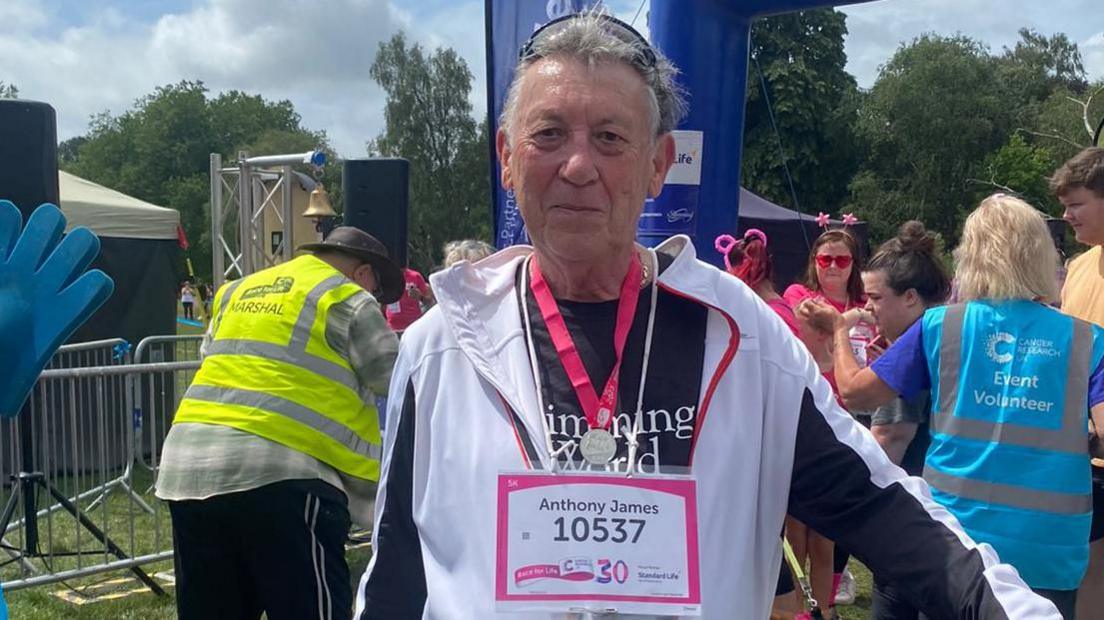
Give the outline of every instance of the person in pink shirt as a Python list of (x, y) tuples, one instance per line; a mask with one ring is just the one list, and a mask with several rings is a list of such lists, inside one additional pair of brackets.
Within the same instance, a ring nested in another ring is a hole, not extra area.
[(778, 314), (795, 335), (800, 337), (801, 329), (791, 305), (776, 292), (772, 279), (773, 265), (767, 249), (767, 237), (760, 229), (748, 229), (740, 241), (727, 234), (719, 235), (715, 241), (715, 248), (723, 254), (726, 270), (746, 284)]
[(807, 298), (823, 299), (835, 307), (842, 313), (853, 307), (861, 307), (866, 304), (858, 264), (858, 244), (852, 235), (844, 230), (827, 230), (815, 240), (811, 249), (804, 283), (791, 284), (782, 295), (794, 308)]
[[(835, 389), (831, 372), (831, 354), (828, 346), (829, 340), (816, 330), (807, 325), (803, 327), (789, 301), (778, 294), (772, 280), (772, 262), (768, 251), (766, 234), (757, 229), (748, 229), (740, 241), (724, 233), (715, 239), (715, 248), (724, 255), (726, 271), (747, 284), (785, 323), (810, 351)], [(800, 521), (786, 516), (785, 534), (801, 563), (809, 556), (814, 595), (820, 601), (830, 597), (833, 581), (832, 576), (833, 542), (804, 526)], [(783, 567), (776, 593), (773, 610), (778, 616), (805, 618), (788, 573)]]
[(425, 279), (419, 272), (409, 268), (404, 268), (405, 291), (398, 301), (387, 305), (384, 309), (387, 322), (393, 331), (401, 333), (423, 314), (423, 306), (432, 306), (435, 302), (431, 289)]
[[(860, 319), (851, 333), (851, 346), (861, 366), (867, 365), (867, 346), (878, 337), (875, 322), (864, 311), (867, 301), (863, 287), (858, 243), (852, 235), (845, 230), (836, 229), (824, 232), (813, 243), (804, 282), (790, 285), (782, 296), (795, 311), (806, 299), (823, 300), (842, 313), (852, 310), (864, 312), (864, 317)], [(830, 361), (821, 367), (827, 379), (835, 386)], [(818, 350), (810, 348), (816, 358)]]
[[(841, 312), (862, 312), (867, 302), (862, 283), (859, 246), (854, 237), (845, 229), (825, 230), (813, 243), (804, 282), (790, 285), (782, 296), (795, 310), (808, 299), (826, 302)], [(799, 558), (804, 551), (809, 552), (810, 574), (814, 592), (818, 600), (828, 600), (834, 603), (847, 561), (848, 554), (834, 548), (833, 542), (792, 519), (787, 519), (787, 529)], [(864, 367), (867, 362), (867, 346), (878, 337), (874, 321), (865, 319), (859, 321), (851, 332), (850, 345)], [(827, 343), (816, 342), (816, 336), (806, 334), (805, 340), (821, 367), (821, 371), (839, 397), (831, 360), (822, 360), (820, 354), (827, 352)], [(852, 411), (861, 421), (868, 425), (869, 413)]]

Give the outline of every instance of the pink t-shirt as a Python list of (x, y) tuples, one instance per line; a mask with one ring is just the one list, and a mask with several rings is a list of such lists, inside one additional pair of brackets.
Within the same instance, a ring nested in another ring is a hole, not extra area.
[[(853, 308), (861, 307), (863, 305), (849, 302), (841, 304), (827, 297), (818, 291), (813, 291), (801, 284), (791, 284), (786, 290), (782, 297), (795, 308), (803, 301), (810, 298), (826, 302), (842, 313)], [(867, 363), (867, 345), (877, 337), (877, 330), (874, 324), (864, 321), (860, 321), (849, 332), (850, 345), (860, 367), (865, 367)], [(830, 370), (824, 374), (838, 395), (835, 384), (834, 373)]]
[(841, 304), (829, 298), (818, 291), (811, 290), (801, 284), (792, 284), (787, 288), (783, 294), (783, 298), (789, 303), (792, 308), (795, 308), (803, 301), (810, 298), (824, 301), (830, 304), (842, 313), (854, 307), (861, 307), (861, 304), (857, 304), (847, 303)]
[(384, 307), (388, 325), (395, 331), (401, 331), (405, 329), (423, 314), (419, 301), (409, 294), (409, 290), (412, 286), (424, 297), (428, 292), (428, 284), (422, 275), (414, 270), (406, 268), (404, 272), (404, 279), (406, 287), (401, 298), (397, 301)]
[(779, 315), (794, 334), (796, 336), (800, 337), (800, 326), (797, 320), (792, 307), (784, 298), (775, 298), (766, 301), (767, 305)]

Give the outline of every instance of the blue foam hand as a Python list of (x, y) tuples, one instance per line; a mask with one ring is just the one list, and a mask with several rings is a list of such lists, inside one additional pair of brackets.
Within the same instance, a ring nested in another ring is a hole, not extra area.
[(65, 218), (55, 205), (41, 204), (32, 214), (21, 234), (22, 215), (10, 201), (0, 199), (0, 418), (16, 415), (42, 369), (59, 346), (108, 299), (114, 288), (113, 280), (100, 270), (84, 271), (99, 252), (99, 239), (86, 228), (76, 228), (63, 237)]

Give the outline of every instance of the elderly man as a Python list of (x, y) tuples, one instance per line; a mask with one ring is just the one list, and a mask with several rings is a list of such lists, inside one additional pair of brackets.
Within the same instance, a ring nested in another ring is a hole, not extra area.
[(379, 471), (380, 437), (374, 395), (385, 396), (398, 341), (385, 322), (379, 303), (395, 302), (402, 292), (402, 273), (380, 241), (353, 227), (338, 227), (322, 242), (302, 246), (311, 253), (224, 285), (216, 295), (213, 318), (202, 348), (203, 362), (182, 401), (165, 442), (157, 482), (157, 496), (168, 501), (173, 524), (178, 614), (180, 619), (257, 618), (350, 618), (353, 593), (343, 549), (352, 517), (366, 524)]
[(590, 12), (551, 23), (535, 33), (523, 49), (497, 137), (503, 184), (515, 193), (534, 248), (512, 247), (474, 264), (463, 262), (433, 277), (439, 305), (405, 334), (393, 378), (373, 544), (375, 552), (356, 597), (358, 618), (564, 618), (587, 612), (720, 618), (767, 618), (781, 559), (780, 533), (786, 511), (849, 548), (880, 575), (910, 585), (912, 599), (931, 616), (939, 618), (1060, 618), (1051, 604), (1033, 594), (990, 548), (974, 544), (951, 516), (932, 501), (924, 483), (893, 466), (873, 439), (841, 409), (810, 356), (773, 312), (739, 281), (697, 260), (688, 239), (673, 238), (652, 251), (633, 243), (644, 200), (659, 193), (675, 154), (672, 134), (683, 105), (673, 81), (675, 68), (625, 23)]

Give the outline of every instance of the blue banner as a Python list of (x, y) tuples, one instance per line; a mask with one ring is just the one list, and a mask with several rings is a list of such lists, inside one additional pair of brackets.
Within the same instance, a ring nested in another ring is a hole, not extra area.
[(700, 192), (704, 133), (700, 131), (690, 130), (677, 130), (672, 132), (676, 145), (676, 156), (659, 197), (645, 202), (638, 228), (638, 236), (642, 242), (652, 245), (670, 236), (678, 234), (694, 235), (699, 213), (699, 196)]
[[(690, 95), (690, 111), (675, 133), (677, 156), (659, 198), (645, 202), (638, 230), (638, 242), (653, 246), (674, 234), (688, 234), (702, 247), (711, 247), (716, 235), (738, 231), (741, 161), (748, 58), (751, 22), (758, 17), (827, 6), (862, 3), (867, 0), (651, 0), (648, 19), (651, 42), (680, 68), (679, 81)], [(551, 20), (602, 2), (595, 0), (486, 0), (486, 24), (488, 91), (488, 109), (491, 116), (491, 153), (494, 196), (495, 245), (500, 248), (529, 241), (513, 194), (502, 190), (493, 137), (516, 62), (517, 51), (536, 28)], [(711, 258), (719, 264), (718, 253)]]
[(495, 137), (501, 112), (516, 64), (518, 50), (536, 29), (554, 19), (600, 4), (600, 0), (486, 0), (486, 18), (488, 111), (490, 119), (491, 186), (494, 191), (494, 211), (495, 245), (500, 248), (529, 242), (513, 193), (503, 189), (500, 182), (501, 171), (495, 150)]

